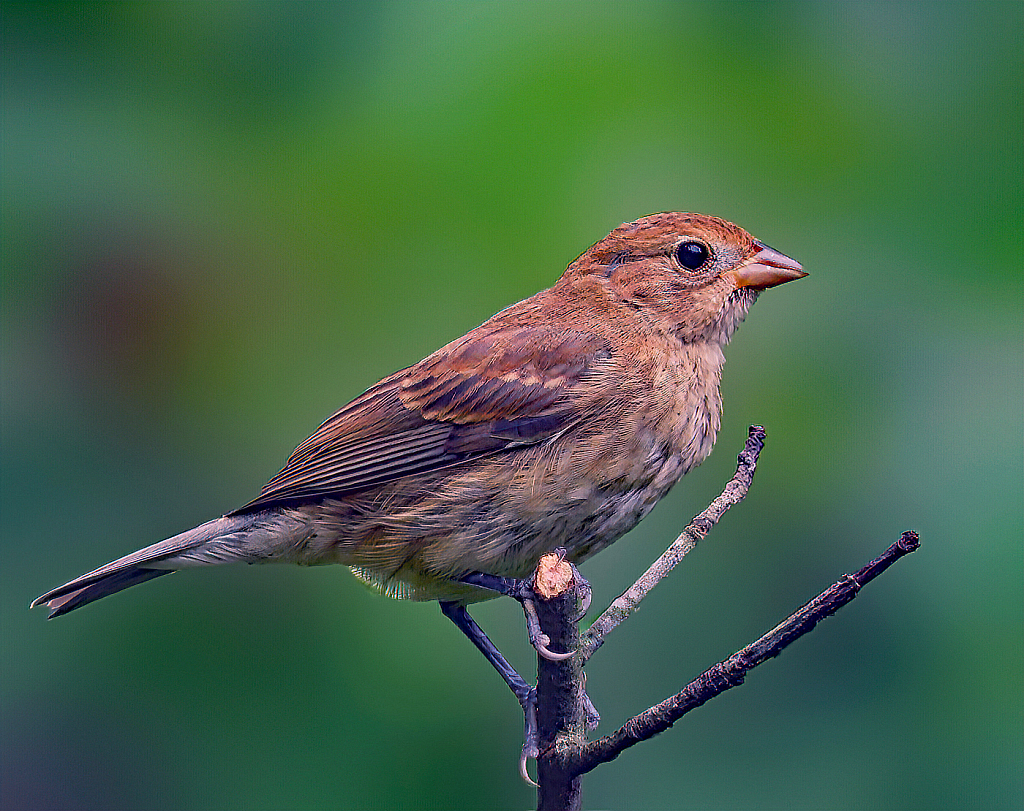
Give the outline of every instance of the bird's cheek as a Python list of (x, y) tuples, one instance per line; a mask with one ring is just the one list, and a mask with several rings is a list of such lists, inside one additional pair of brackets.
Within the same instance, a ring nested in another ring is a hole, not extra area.
[(700, 288), (680, 298), (680, 308), (688, 317), (688, 321), (695, 324), (707, 323), (715, 317), (726, 304), (730, 294), (734, 289), (732, 285), (719, 283)]

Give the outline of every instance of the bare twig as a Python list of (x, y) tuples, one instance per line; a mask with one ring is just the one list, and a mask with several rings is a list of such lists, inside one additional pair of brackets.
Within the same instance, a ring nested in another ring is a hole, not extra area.
[(774, 629), (726, 660), (715, 665), (675, 695), (632, 718), (616, 732), (583, 746), (567, 767), (576, 775), (581, 775), (616, 757), (627, 748), (651, 737), (668, 728), (683, 715), (724, 691), (742, 683), (748, 670), (781, 653), (784, 648), (856, 597), (861, 587), (882, 573), (895, 561), (920, 547), (917, 533), (908, 531), (882, 555), (869, 563), (853, 575), (844, 576), (830, 588), (806, 604)]
[(711, 529), (729, 508), (743, 500), (751, 484), (760, 452), (763, 448), (766, 436), (763, 426), (750, 426), (746, 443), (738, 458), (737, 470), (720, 495), (703, 511), (697, 515), (669, 547), (630, 588), (617, 598), (595, 621), (582, 637), (581, 653), (584, 663), (603, 643), (606, 635), (633, 613), (647, 593), (679, 563)]

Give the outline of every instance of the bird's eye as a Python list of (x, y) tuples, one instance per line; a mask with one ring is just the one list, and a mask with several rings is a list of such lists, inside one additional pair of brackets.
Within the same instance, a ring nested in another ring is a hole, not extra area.
[(704, 243), (692, 240), (683, 242), (675, 249), (676, 257), (681, 266), (690, 270), (697, 270), (707, 261), (710, 256), (710, 252), (708, 248)]

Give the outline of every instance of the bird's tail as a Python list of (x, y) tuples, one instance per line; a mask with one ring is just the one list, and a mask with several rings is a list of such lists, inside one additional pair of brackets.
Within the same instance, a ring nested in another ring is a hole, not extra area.
[(49, 618), (56, 617), (113, 593), (182, 568), (193, 566), (240, 561), (257, 562), (274, 558), (272, 538), (280, 537), (280, 532), (297, 529), (286, 524), (294, 523), (281, 514), (271, 511), (229, 516), (213, 520), (180, 534), (137, 551), (81, 576), (37, 598), (30, 607), (44, 605), (51, 609)]

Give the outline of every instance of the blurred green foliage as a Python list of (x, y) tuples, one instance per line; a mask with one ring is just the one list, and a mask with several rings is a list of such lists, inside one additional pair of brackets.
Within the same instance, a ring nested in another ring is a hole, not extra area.
[[(162, 579), (50, 624), (25, 608), (36, 594), (115, 557), (248, 501), (319, 421), (371, 383), (553, 281), (567, 262), (617, 224), (657, 210), (696, 210), (729, 218), (806, 265), (810, 278), (764, 294), (729, 349), (719, 449), (634, 532), (584, 567), (600, 606), (626, 586), (727, 479), (750, 422), (767, 424), (770, 439), (752, 492), (590, 663), (588, 686), (609, 730), (766, 630), (845, 571), (854, 570), (911, 527), (924, 545), (816, 632), (668, 732), (587, 777), (586, 805), (611, 808), (1005, 809), (1022, 807), (1022, 89), (1022, 3), (470, 2), (3, 3), (2, 133), (2, 794), (4, 808), (121, 809), (525, 808), (534, 798), (514, 773), (522, 722), (513, 697), (434, 606), (392, 602), (363, 591), (342, 568), (207, 570)], [(497, 601), (478, 608), (477, 617), (526, 673), (532, 670), (517, 609)]]

